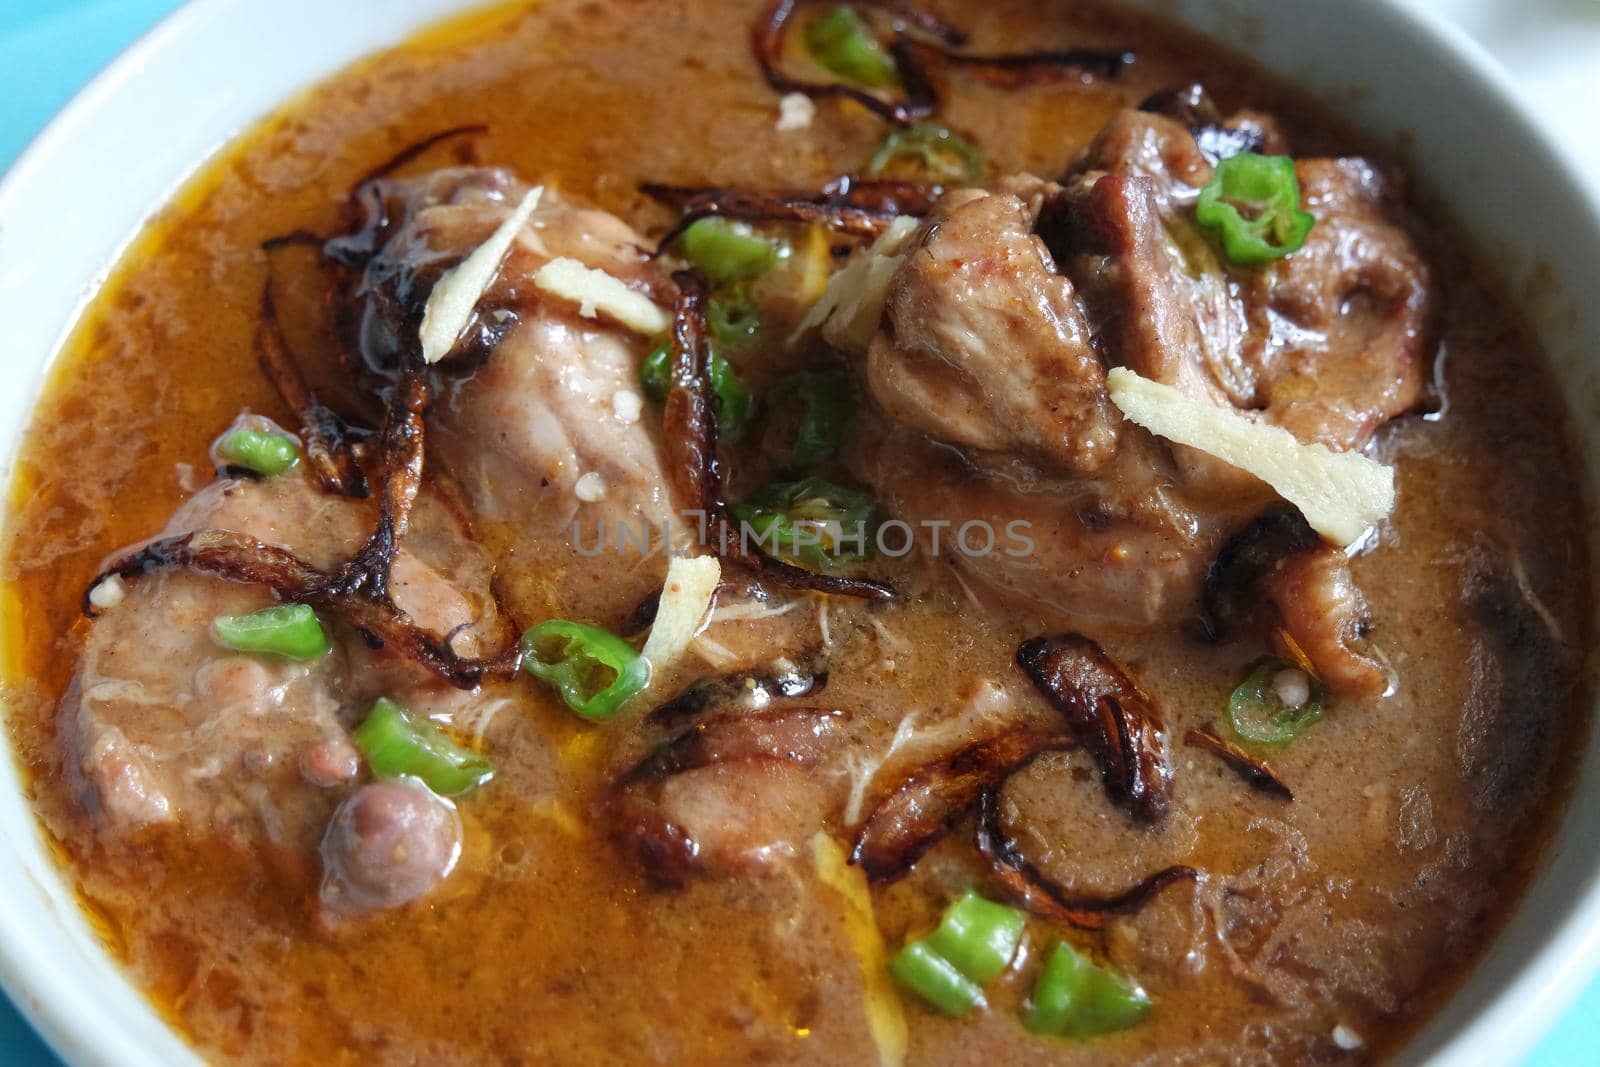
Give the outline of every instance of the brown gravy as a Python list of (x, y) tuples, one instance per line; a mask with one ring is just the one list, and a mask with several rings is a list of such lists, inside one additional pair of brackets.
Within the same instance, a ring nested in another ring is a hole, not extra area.
[[(440, 895), (337, 936), (319, 930), (285, 872), (173, 830), (119, 845), (98, 841), (65, 783), (53, 722), (82, 642), (80, 595), (107, 553), (156, 532), (184, 496), (179, 466), (205, 467), (206, 444), (244, 408), (289, 421), (256, 369), (251, 346), (260, 289), (275, 261), (290, 306), (316, 308), (315, 275), (259, 243), (289, 230), (333, 230), (346, 186), (397, 148), (448, 126), (488, 121), (474, 153), (659, 233), (668, 216), (636, 192), (641, 181), (811, 187), (870, 156), (882, 127), (857, 110), (827, 103), (800, 135), (775, 132), (776, 98), (758, 79), (745, 43), (755, 1), (544, 0), (470, 16), (332, 78), (229, 146), (147, 229), (83, 319), (40, 402), (12, 485), (4, 564), (10, 724), (40, 816), (106, 942), (165, 1014), (205, 1055), (248, 1063), (862, 1063), (874, 1057), (861, 971), (842, 900), (799, 861), (784, 874), (655, 892), (619, 857), (590, 815), (631, 741), (581, 725), (544, 692), (520, 685), (489, 735), (502, 777), (466, 808), (468, 853)], [(1589, 571), (1577, 467), (1558, 390), (1514, 308), (1482, 283), (1438, 214), (1419, 204), (1416, 226), (1438, 274), (1438, 342), (1449, 408), (1441, 418), (1402, 418), (1381, 435), (1380, 454), (1399, 468), (1400, 504), (1377, 549), (1354, 562), (1399, 686), (1386, 700), (1344, 702), (1272, 764), (1294, 787), (1293, 805), (1252, 794), (1207, 754), (1177, 744), (1175, 818), (1146, 858), (1212, 871), (1215, 894), (1179, 891), (1105, 933), (1100, 950), (1147, 985), (1159, 1007), (1139, 1028), (1083, 1045), (1031, 1037), (1015, 1021), (1028, 981), (1004, 978), (987, 1015), (951, 1022), (906, 1001), (911, 1063), (1098, 1063), (1323, 1062), (1379, 1057), (1445, 995), (1514, 901), (1561, 788), (1579, 719), (1579, 664), (1587, 644)], [(1139, 61), (1120, 83), (1049, 85), (1014, 94), (971, 84), (949, 93), (944, 122), (975, 132), (999, 172), (1062, 173), (1113, 112), (1168, 84), (1201, 80), (1225, 103), (1277, 114), (1303, 154), (1364, 148), (1313, 104), (1215, 48), (1160, 25), (1082, 5), (947, 0), (934, 6), (994, 52), (1048, 42), (1137, 47)], [(939, 717), (969, 699), (955, 679), (1009, 676), (1016, 644), (1040, 629), (1026, 618), (988, 618), (943, 587), (880, 618), (890, 637), (840, 611), (830, 704)], [(1105, 639), (1161, 707), (1174, 736), (1215, 719), (1254, 650), (1167, 637)], [(970, 878), (970, 850), (952, 838), (873, 904), (890, 947), (932, 922), (941, 885)], [(1074, 855), (1121, 847), (1113, 835), (1043, 819), (1041, 862), (1070, 880)], [(1061, 761), (1042, 763), (1008, 794), (1017, 806), (1082, 788)], [(304, 353), (329, 353), (327, 326), (311, 313), (290, 324)], [(491, 550), (519, 582), (510, 531), (488, 531)], [(349, 394), (326, 359), (309, 367), (334, 400)], [(1342, 1051), (1329, 1036), (1340, 1023), (1362, 1037), (1364, 1049)]]

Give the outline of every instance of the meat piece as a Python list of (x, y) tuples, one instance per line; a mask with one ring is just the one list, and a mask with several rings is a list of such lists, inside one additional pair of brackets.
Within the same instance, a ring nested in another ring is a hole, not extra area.
[[(409, 661), (369, 648), (364, 640), (327, 620), (335, 646), (320, 660), (300, 662), (230, 652), (211, 639), (210, 624), (217, 615), (250, 612), (272, 603), (261, 589), (181, 571), (151, 573), (128, 585), (124, 597), (92, 622), (72, 687), (60, 710), (61, 729), (71, 754), (69, 767), (101, 833), (119, 837), (153, 823), (174, 822), (192, 834), (216, 834), (244, 850), (267, 845), (311, 856), (341, 786), (354, 778), (360, 767), (347, 733), (380, 694), (441, 717), (468, 708), (477, 698), (447, 687)], [(331, 566), (357, 549), (371, 519), (371, 504), (322, 494), (304, 470), (266, 481), (219, 480), (190, 499), (168, 522), (168, 536), (209, 527), (239, 532), (294, 551), (320, 566)], [(501, 620), (489, 589), (490, 565), (439, 501), (425, 495), (414, 518), (414, 536), (396, 554), (395, 598), (419, 624), (466, 647), (497, 639)]]
[(1314, 674), (1336, 692), (1365, 696), (1383, 695), (1390, 681), (1384, 666), (1356, 648), (1368, 625), (1368, 611), (1364, 597), (1354, 583), (1346, 555), (1324, 544), (1311, 551), (1287, 558), (1266, 581), (1264, 590), (1267, 601), (1278, 611), (1286, 631), (1309, 660)]
[[(961, 554), (960, 568), (990, 588), (1044, 605), (1075, 624), (1157, 625), (1193, 609), (1207, 557), (1221, 538), (1214, 517), (1198, 513), (1175, 491), (1179, 475), (1165, 450), (1140, 429), (1123, 424), (1104, 391), (1104, 368), (1082, 331), (1087, 327), (1070, 283), (1060, 275), (1041, 241), (1029, 232), (1042, 205), (1061, 191), (1038, 181), (1017, 179), (995, 194), (961, 191), (926, 224), (920, 246), (895, 275), (885, 309), (885, 325), (868, 350), (867, 389), (886, 418), (863, 421), (851, 456), (857, 475), (872, 484), (891, 512), (925, 532), (940, 521), (953, 531), (970, 522), (995, 532), (994, 551)], [(999, 535), (1014, 529), (1018, 536), (1006, 551)], [(1230, 501), (1222, 511), (1228, 520), (1245, 502)]]
[(1205, 600), (1208, 625), (1217, 638), (1243, 627), (1253, 628), (1281, 653), (1295, 659), (1304, 658), (1315, 675), (1335, 691), (1360, 695), (1379, 695), (1388, 687), (1388, 674), (1384, 667), (1358, 648), (1367, 626), (1369, 609), (1355, 584), (1345, 554), (1322, 543), (1299, 513), (1291, 509), (1273, 509), (1250, 523), (1225, 545), (1207, 575)]
[(1070, 287), (1033, 231), (1043, 193), (1042, 183), (1016, 183), (1001, 193), (958, 191), (941, 200), (893, 282), (885, 311), (892, 328), (876, 337), (868, 352), (867, 378), (873, 395), (890, 418), (945, 442), (981, 451), (1022, 454), (1067, 473), (1091, 473), (1108, 461), (1115, 449), (1118, 415), (1107, 398), (1101, 361), (1091, 349), (1088, 326)]
[(325, 915), (342, 917), (400, 906), (422, 897), (453, 870), (461, 851), (461, 823), (453, 804), (408, 779), (365, 784), (338, 806), (329, 823), (322, 844), (324, 875), (320, 895)]
[(1121, 364), (1207, 404), (1252, 411), (1300, 437), (1339, 449), (1361, 449), (1383, 422), (1414, 407), (1420, 392), (1428, 276), (1375, 169), (1360, 160), (1305, 160), (1299, 164), (1305, 204), (1319, 219), (1305, 248), (1272, 265), (1244, 268), (1226, 263), (1192, 216), (1199, 191), (1214, 175), (1214, 160), (1240, 146), (1217, 135), (1202, 145), (1190, 129), (1234, 131), (1267, 152), (1285, 150), (1269, 118), (1246, 115), (1219, 120), (1202, 97), (1191, 93), (1155, 105), (1184, 117), (1130, 110), (1113, 118), (1065, 186), (1013, 178), (992, 193), (956, 191), (937, 206), (890, 283), (882, 326), (869, 345), (865, 378), (880, 419), (859, 421), (851, 462), (895, 517), (914, 524), (931, 552), (933, 525), (1012, 533), (1009, 551), (952, 552), (947, 531), (943, 556), (980, 587), (1032, 603), (1071, 628), (1159, 629), (1196, 614), (1204, 571), (1224, 542), (1275, 499), (1264, 482), (1196, 450), (1168, 444), (1119, 419), (1104, 396), (1104, 366)]
[[(1235, 518), (1235, 503), (1217, 516), (1198, 511), (1183, 499), (1171, 461), (1148, 435), (1132, 427), (1123, 430), (1123, 456), (1101, 478), (1055, 479), (1020, 463), (992, 470), (910, 428), (864, 421), (850, 458), (856, 475), (873, 486), (879, 500), (895, 518), (913, 524), (926, 551), (934, 551), (930, 524), (943, 523), (938, 554), (976, 587), (1042, 608), (1056, 621), (1085, 629), (1112, 627), (1141, 630), (1172, 624), (1194, 614), (1208, 561)], [(973, 552), (960, 551), (955, 538), (972, 523)], [(995, 543), (985, 551), (986, 531), (993, 531)]]
[(1098, 137), (1057, 208), (1067, 221), (1051, 224), (1051, 244), (1086, 297), (1111, 359), (1195, 395), (1258, 411), (1305, 441), (1320, 441), (1334, 448), (1360, 449), (1380, 424), (1417, 406), (1422, 387), (1429, 276), (1425, 263), (1396, 218), (1397, 206), (1378, 170), (1362, 159), (1306, 159), (1296, 162), (1304, 207), (1318, 219), (1303, 249), (1265, 268), (1236, 268), (1225, 263), (1193, 219), (1193, 204), (1215, 169), (1189, 129), (1163, 115), (1129, 111), (1119, 114)]
[[(552, 259), (566, 256), (609, 274), (650, 295), (667, 290), (642, 248), (643, 239), (613, 215), (579, 206), (548, 190), (503, 262), (498, 278), (479, 303), (473, 324), (444, 365), (429, 423), (430, 443), (461, 485), (478, 519), (516, 529), (519, 549), (540, 560), (544, 587), (510, 592), (539, 606), (559, 602), (571, 615), (610, 622), (660, 584), (665, 569), (662, 522), (674, 518), (658, 433), (642, 412), (639, 366), (653, 342), (607, 321), (583, 316), (577, 306), (535, 289), (532, 274)], [(432, 281), (490, 237), (527, 190), (504, 170), (463, 168), (439, 171), (416, 180), (379, 182), (373, 201), (391, 222), (353, 295), (361, 313), (363, 354), (370, 364), (391, 361), (399, 345), (412, 343)], [(672, 544), (683, 545), (688, 531), (673, 523)]]
[(704, 721), (666, 741), (615, 783), (609, 806), (619, 838), (657, 883), (679, 886), (696, 870), (728, 871), (757, 870), (793, 853), (817, 830), (841, 792), (838, 780), (813, 770), (843, 739), (844, 713), (819, 708), (787, 707), (760, 712), (731, 713)]
[(1427, 370), (1426, 329), (1429, 305), (1429, 270), (1407, 235), (1393, 220), (1393, 198), (1382, 175), (1364, 159), (1303, 159), (1296, 164), (1305, 207), (1319, 219), (1302, 250), (1282, 261), (1276, 272), (1256, 278), (1249, 299), (1255, 345), (1246, 357), (1260, 363), (1262, 378), (1258, 400), (1267, 417), (1306, 441), (1320, 441), (1333, 447), (1360, 448), (1386, 420), (1417, 408)]

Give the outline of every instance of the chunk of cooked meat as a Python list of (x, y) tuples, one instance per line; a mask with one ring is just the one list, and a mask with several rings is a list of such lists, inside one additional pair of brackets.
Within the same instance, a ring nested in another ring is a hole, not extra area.
[[(452, 354), (441, 366), (442, 383), (429, 418), (430, 443), (461, 485), (477, 518), (516, 529), (520, 550), (539, 560), (545, 588), (510, 592), (564, 605), (576, 616), (610, 621), (659, 586), (665, 569), (661, 524), (674, 516), (657, 429), (643, 414), (639, 367), (652, 342), (533, 286), (533, 274), (552, 259), (565, 256), (607, 273), (649, 296), (665, 291), (667, 284), (642, 250), (643, 239), (612, 214), (581, 207), (547, 189)], [(521, 200), (527, 189), (502, 169), (457, 168), (435, 172), (420, 179), (378, 182), (374, 205), (391, 223), (386, 229), (369, 222), (382, 239), (353, 295), (360, 305), (363, 356), (379, 366), (393, 359), (397, 346), (413, 342), (432, 281), (487, 239)], [(683, 545), (686, 531), (674, 523), (674, 545)]]
[(1421, 395), (1429, 279), (1425, 263), (1396, 218), (1397, 208), (1379, 171), (1362, 159), (1307, 159), (1296, 162), (1303, 204), (1318, 220), (1302, 250), (1263, 268), (1234, 268), (1225, 263), (1193, 221), (1193, 204), (1215, 170), (1189, 129), (1161, 115), (1130, 111), (1119, 114), (1098, 137), (1058, 207), (1066, 218), (1051, 222), (1052, 242), (1088, 302), (1110, 359), (1199, 396), (1254, 410), (1306, 440), (1346, 449), (1361, 448), (1384, 421), (1415, 408)]
[(1354, 583), (1347, 558), (1341, 551), (1319, 544), (1314, 550), (1287, 558), (1265, 583), (1265, 597), (1282, 618), (1283, 626), (1309, 660), (1316, 676), (1337, 692), (1368, 696), (1381, 695), (1389, 685), (1389, 674), (1382, 664), (1356, 648), (1368, 624), (1367, 602)]
[[(926, 545), (932, 541), (926, 523), (945, 523), (940, 550), (945, 561), (980, 587), (1044, 609), (1052, 618), (1083, 628), (1106, 626), (1141, 629), (1167, 625), (1192, 614), (1210, 555), (1221, 539), (1205, 517), (1182, 500), (1170, 462), (1147, 434), (1124, 432), (1124, 448), (1144, 461), (1121, 460), (1105, 478), (1052, 479), (1021, 463), (997, 471), (979, 466), (964, 454), (905, 427), (865, 420), (849, 460), (858, 476), (873, 486), (880, 501), (893, 516), (916, 525)], [(959, 554), (951, 545), (965, 523), (977, 523), (997, 533), (995, 550), (979, 555)]]
[(1091, 474), (1112, 458), (1120, 418), (1105, 393), (1103, 365), (1090, 346), (1089, 329), (1069, 282), (1057, 272), (1048, 250), (1033, 231), (1043, 193), (1043, 184), (1018, 182), (1013, 189), (988, 195), (968, 189), (949, 194), (939, 202), (924, 229), (924, 235), (898, 271), (885, 310), (890, 327), (873, 340), (866, 359), (870, 390), (890, 418), (942, 441), (984, 452), (1020, 454), (1067, 473)]
[(329, 822), (321, 847), (324, 872), (320, 895), (325, 917), (344, 917), (401, 906), (421, 897), (451, 873), (460, 854), (462, 832), (460, 820), (454, 806), (422, 785), (405, 779), (364, 784), (338, 806)]
[[(869, 348), (867, 386), (886, 419), (864, 421), (850, 461), (897, 517), (917, 524), (985, 522), (997, 533), (1021, 522), (1033, 549), (961, 557), (960, 568), (993, 589), (1039, 603), (1072, 622), (1148, 627), (1179, 617), (1194, 604), (1207, 555), (1220, 538), (1213, 519), (1193, 508), (1177, 490), (1179, 473), (1164, 450), (1146, 432), (1122, 423), (1105, 392), (1103, 364), (1079, 330), (1086, 325), (1073, 290), (1031, 229), (1043, 204), (1060, 190), (1020, 178), (992, 195), (967, 190), (950, 195), (951, 207), (929, 219), (918, 246), (892, 280), (882, 329)], [(1225, 505), (1229, 518), (1256, 505), (1236, 498)], [(1006, 251), (984, 255), (985, 238)], [(903, 338), (910, 338), (919, 354), (901, 352)], [(975, 290), (987, 295), (969, 304)]]
[(709, 718), (667, 740), (616, 782), (609, 805), (617, 836), (654, 880), (665, 885), (680, 885), (695, 871), (744, 871), (764, 869), (780, 858), (792, 855), (816, 832), (843, 792), (838, 778), (817, 773), (818, 764), (842, 743), (847, 716), (838, 711), (808, 707), (783, 707), (757, 712), (733, 712)]
[(1354, 583), (1346, 554), (1323, 543), (1297, 511), (1280, 508), (1258, 517), (1225, 544), (1207, 575), (1205, 600), (1208, 626), (1218, 638), (1242, 626), (1252, 627), (1281, 653), (1308, 660), (1313, 673), (1335, 691), (1360, 695), (1379, 695), (1389, 686), (1388, 670), (1358, 647), (1369, 623), (1366, 600)]
[[(148, 574), (91, 623), (77, 675), (60, 711), (61, 730), (72, 754), (70, 768), (101, 833), (121, 837), (153, 823), (176, 823), (195, 835), (215, 834), (243, 849), (268, 845), (310, 856), (340, 790), (360, 773), (349, 730), (381, 694), (443, 718), (468, 707), (475, 698), (447, 686), (415, 664), (371, 647), (358, 635), (335, 629), (333, 649), (319, 660), (300, 662), (233, 652), (214, 642), (209, 627), (217, 615), (245, 613), (272, 603), (260, 589), (181, 571)], [(304, 470), (263, 481), (218, 481), (191, 498), (169, 521), (168, 536), (210, 527), (244, 533), (329, 566), (357, 550), (371, 521), (371, 504), (323, 495)], [(393, 597), (418, 624), (469, 651), (496, 639), (499, 617), (489, 586), (490, 564), (432, 494), (423, 496), (413, 521), (414, 536), (397, 552)]]
[[(1226, 539), (1274, 500), (1264, 483), (1197, 450), (1168, 444), (1119, 419), (1104, 393), (1105, 367), (1120, 364), (1208, 404), (1254, 411), (1301, 438), (1344, 450), (1363, 447), (1381, 423), (1414, 407), (1420, 394), (1428, 277), (1374, 168), (1360, 160), (1306, 160), (1298, 164), (1307, 206), (1320, 220), (1304, 248), (1280, 262), (1248, 270), (1226, 263), (1192, 218), (1195, 199), (1212, 176), (1221, 141), (1205, 150), (1185, 125), (1162, 114), (1128, 110), (1109, 123), (1066, 186), (1011, 178), (992, 193), (958, 190), (937, 206), (890, 283), (882, 325), (868, 348), (865, 378), (880, 420), (862, 420), (852, 462), (897, 517), (915, 524), (985, 522), (998, 531), (1022, 523), (1033, 550), (961, 556), (953, 565), (991, 590), (1033, 602), (1070, 626), (1162, 627), (1195, 615), (1205, 568)], [(1271, 123), (1248, 116), (1222, 123), (1267, 151), (1283, 149)]]

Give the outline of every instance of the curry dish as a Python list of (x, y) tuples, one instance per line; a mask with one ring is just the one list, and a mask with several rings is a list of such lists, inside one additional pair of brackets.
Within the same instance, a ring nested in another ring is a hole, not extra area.
[(242, 1063), (1300, 1064), (1378, 1062), (1442, 1001), (1515, 903), (1579, 746), (1590, 592), (1580, 471), (1559, 392), (1513, 303), (1397, 160), (1221, 46), (1106, 6), (973, 0), (543, 0), (465, 16), (314, 88), (223, 152), (150, 224), (82, 319), (37, 409), (12, 486), (4, 554), (9, 722), (41, 822), (109, 949), (203, 1057)]

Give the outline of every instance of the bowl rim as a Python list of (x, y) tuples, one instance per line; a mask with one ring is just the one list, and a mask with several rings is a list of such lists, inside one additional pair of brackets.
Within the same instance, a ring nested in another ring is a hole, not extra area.
[[(1484, 1048), (1519, 1048), (1524, 1055), (1600, 971), (1600, 869), (1589, 885), (1574, 897), (1565, 916), (1522, 956), (1513, 978), (1480, 1013), (1424, 1050), (1428, 1064), (1438, 1067), (1481, 1063)], [(1538, 115), (1511, 75), (1469, 34), (1423, 0), (1345, 0), (1375, 31), (1386, 22), (1432, 50), (1432, 59), (1457, 67), (1465, 77), (1481, 86), (1501, 109), (1492, 122), (1512, 127), (1544, 157), (1540, 161), (1590, 209), (1589, 224), (1600, 242), (1600, 181), (1585, 174)], [(211, 15), (243, 0), (183, 0), (88, 80), (29, 141), (0, 177), (0, 221), (27, 192), (31, 180), (92, 116), (168, 43)], [(0, 908), (0, 990), (60, 1058), (72, 1065), (110, 1065), (126, 1061), (126, 1034), (98, 1019), (90, 1000), (60, 980), (42, 984), (27, 971), (28, 951), (6, 909)], [(125, 242), (86, 286), (43, 367), (54, 364), (62, 344), (101, 285), (104, 274), (125, 251)], [(1572, 793), (1600, 772), (1592, 757), (1573, 770)], [(4, 759), (17, 760), (8, 735), (0, 736)], [(487, 0), (460, 0), (451, 6), (462, 11), (486, 4)], [(228, 139), (265, 118), (262, 114), (246, 119)], [(1418, 1041), (1414, 1034), (1397, 1051), (1402, 1060)], [(1158, 13), (1175, 5), (1158, 1), (1141, 5)], [(1529, 890), (1525, 887), (1511, 914), (1522, 912)], [(14, 455), (0, 456), (0, 472), (9, 472)], [(1573, 801), (1570, 795), (1554, 818), (1563, 821)], [(325, 69), (314, 81), (335, 75), (340, 65)], [(184, 160), (180, 165), (188, 169), (203, 161)], [(1471, 968), (1481, 966), (1485, 946)], [(1541, 877), (1536, 866), (1529, 886)], [(67, 921), (86, 922), (80, 913)], [(185, 168), (178, 184), (193, 172)]]

